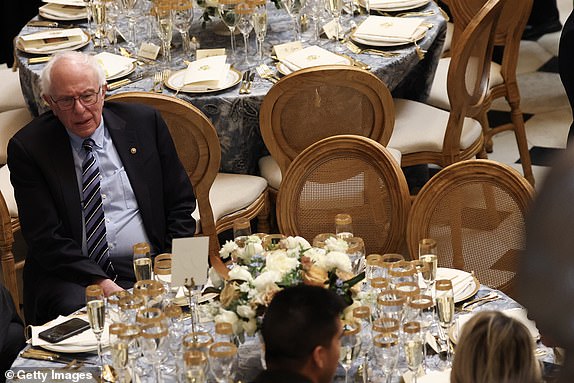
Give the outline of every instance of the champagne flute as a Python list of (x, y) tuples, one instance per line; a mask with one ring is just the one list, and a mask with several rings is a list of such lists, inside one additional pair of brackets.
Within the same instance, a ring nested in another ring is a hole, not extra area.
[(152, 271), (152, 261), (150, 253), (150, 247), (148, 243), (142, 242), (133, 245), (133, 261), (134, 273), (137, 281), (144, 280), (150, 280), (152, 277), (151, 273)]
[(285, 9), (289, 15), (294, 24), (295, 28), (295, 40), (299, 41), (301, 38), (300, 14), (300, 11), (303, 6), (304, 0), (283, 0), (283, 2)]
[(390, 383), (394, 369), (395, 369), (399, 356), (399, 348), (398, 335), (394, 332), (387, 332), (376, 335), (373, 339), (373, 345), (376, 361), (377, 359), (377, 364), (381, 369), (383, 373), (384, 383)]
[(97, 349), (100, 366), (103, 366), (102, 353), (102, 344), (101, 339), (105, 324), (105, 302), (103, 290), (99, 285), (89, 285), (86, 289), (86, 299), (87, 313), (91, 329), (92, 329), (97, 341)]
[(348, 383), (348, 373), (359, 354), (361, 349), (361, 335), (360, 337), (361, 326), (357, 321), (352, 323), (348, 323), (344, 325), (343, 332), (341, 339), (340, 354), (340, 358), (339, 360), (345, 371), (345, 383)]
[(407, 365), (408, 369), (413, 373), (413, 383), (417, 383), (418, 370), (419, 370), (423, 360), (423, 349), (424, 343), (421, 334), (421, 326), (419, 322), (415, 321), (405, 323), (403, 326), (404, 338), (403, 346), (404, 347)]
[(175, 27), (181, 35), (183, 49), (185, 56), (189, 57), (192, 53), (191, 44), (188, 32), (191, 26), (194, 17), (193, 6), (193, 0), (174, 0), (173, 23)]
[(253, 17), (254, 9), (247, 3), (243, 2), (236, 5), (236, 13), (239, 19), (237, 25), (240, 31), (243, 36), (244, 44), (244, 64), (247, 65), (249, 64), (248, 55), (248, 38), (253, 28)]
[(235, 37), (234, 35), (236, 26), (237, 26), (239, 19), (238, 15), (236, 13), (236, 7), (240, 0), (218, 0), (218, 12), (221, 19), (228, 28), (230, 32), (231, 52), (232, 50), (231, 56), (235, 58)]
[(171, 58), (171, 44), (173, 29), (172, 9), (170, 3), (154, 3), (153, 11), (155, 18), (155, 22), (156, 32), (161, 41), (161, 49), (163, 60), (163, 66), (165, 70), (169, 69)]
[(263, 60), (263, 43), (266, 35), (267, 27), (267, 15), (266, 0), (253, 0), (252, 3), (255, 7), (253, 15), (253, 24), (256, 35), (257, 43), (258, 61), (261, 63)]
[(106, 32), (106, 37), (111, 46), (114, 53), (117, 53), (117, 30), (118, 18), (120, 14), (119, 6), (117, 2), (113, 0), (105, 0), (106, 10), (106, 24), (105, 28)]
[(117, 373), (119, 382), (127, 382), (125, 375), (129, 360), (128, 355), (128, 344), (119, 337), (126, 329), (127, 325), (120, 323), (114, 323), (109, 326), (111, 358), (111, 362), (112, 366)]
[(97, 46), (103, 49), (105, 45), (106, 33), (105, 29), (106, 15), (106, 6), (103, 0), (92, 0), (92, 9), (93, 17), (95, 24), (95, 37), (94, 46)]
[[(409, 303), (409, 307), (413, 313), (413, 319), (419, 322), (421, 327), (421, 335), (424, 340), (429, 332), (434, 322), (434, 310), (433, 312), (434, 303), (432, 297), (428, 295), (415, 295)], [(427, 368), (427, 352), (426, 347), (423, 347), (424, 357), (424, 365), (425, 371)]]
[[(341, 26), (340, 19), (343, 6), (343, 0), (326, 0), (327, 9), (330, 13), (335, 23), (335, 33), (334, 37), (335, 43), (339, 41), (341, 33)], [(337, 50), (342, 50), (340, 44), (336, 44), (336, 51)]]
[(452, 284), (451, 280), (437, 280), (435, 283), (436, 297), (435, 299), (439, 324), (443, 330), (445, 339), (447, 346), (447, 355), (446, 362), (447, 366), (450, 366), (451, 360), (451, 350), (450, 339), (448, 335), (448, 330), (452, 324), (454, 319), (454, 296)]
[(135, 376), (136, 360), (140, 358), (141, 354), (141, 350), (140, 345), (138, 339), (140, 335), (140, 327), (136, 325), (132, 324), (126, 324), (119, 335), (119, 341), (124, 343), (127, 347), (127, 353), (129, 368), (131, 371), (131, 379), (126, 379), (127, 382), (131, 381), (135, 381), (134, 376)]
[(370, 307), (366, 306), (360, 306), (353, 309), (353, 317), (360, 325), (360, 343), (361, 341), (360, 357), (362, 361), (361, 367), (362, 371), (363, 382), (368, 382), (368, 362), (369, 356), (372, 346), (372, 335), (371, 312)]
[(209, 349), (209, 363), (211, 371), (215, 379), (219, 383), (228, 383), (230, 380), (231, 370), (237, 354), (237, 347), (235, 344), (228, 342), (219, 342), (213, 344)]
[(135, 8), (139, 0), (120, 0), (122, 6), (126, 13), (128, 21), (128, 28), (129, 32), (128, 43), (128, 47), (130, 50), (134, 50), (137, 48), (136, 39), (136, 25)]
[(156, 382), (161, 382), (161, 377), (160, 366), (161, 362), (167, 355), (167, 347), (166, 343), (168, 331), (166, 325), (160, 322), (153, 322), (141, 326), (141, 337), (140, 344), (143, 355), (148, 361), (152, 363), (156, 376)]
[(422, 275), (425, 282), (427, 286), (427, 290), (432, 288), (436, 279), (437, 268), (438, 264), (437, 253), (437, 244), (435, 240), (428, 238), (419, 240), (419, 260), (420, 260), (427, 265), (427, 270), (423, 270)]
[(203, 383), (207, 381), (205, 371), (207, 364), (207, 357), (203, 352), (195, 350), (185, 351), (184, 357), (185, 375), (185, 382), (190, 383)]

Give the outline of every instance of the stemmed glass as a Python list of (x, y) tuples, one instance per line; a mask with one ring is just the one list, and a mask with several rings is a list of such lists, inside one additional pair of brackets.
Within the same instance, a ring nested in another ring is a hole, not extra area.
[(232, 57), (235, 57), (235, 37), (234, 35), (236, 26), (237, 26), (239, 19), (238, 15), (236, 13), (236, 7), (240, 0), (218, 0), (218, 12), (221, 19), (228, 28), (230, 32), (230, 39), (231, 45)]
[(437, 270), (437, 265), (438, 261), (437, 256), (437, 244), (435, 240), (427, 238), (419, 240), (419, 258), (423, 263), (427, 265), (427, 271), (423, 271), (422, 275), (427, 287), (427, 290), (430, 290), (435, 282)]
[(363, 382), (368, 382), (368, 364), (369, 354), (371, 350), (372, 346), (372, 335), (371, 312), (370, 308), (367, 306), (360, 306), (353, 309), (353, 317), (360, 325), (360, 339), (361, 343), (360, 356), (362, 360), (362, 366), (361, 364), (362, 372)]
[(261, 62), (263, 61), (263, 43), (266, 35), (267, 27), (267, 15), (266, 0), (255, 0), (251, 3), (254, 5), (253, 21), (253, 25), (256, 35), (257, 43), (258, 61)]
[(435, 284), (436, 297), (435, 299), (439, 324), (442, 330), (443, 340), (446, 341), (447, 349), (447, 355), (446, 362), (447, 366), (450, 366), (451, 358), (451, 348), (450, 339), (448, 335), (448, 330), (452, 324), (454, 319), (454, 296), (452, 282), (449, 280), (437, 280)]
[(111, 46), (114, 53), (117, 53), (117, 23), (120, 12), (118, 3), (114, 0), (105, 0), (106, 10), (106, 24), (105, 28), (106, 32), (106, 37)]
[(192, 350), (185, 352), (184, 356), (185, 376), (185, 381), (191, 383), (203, 383), (207, 381), (205, 371), (207, 364), (207, 357), (203, 352), (195, 350)]
[(183, 49), (185, 56), (189, 57), (192, 52), (191, 45), (189, 37), (188, 32), (190, 28), (194, 17), (193, 6), (193, 0), (174, 0), (173, 21), (174, 26), (179, 32), (181, 36)]
[(237, 347), (235, 344), (228, 342), (219, 342), (213, 344), (209, 349), (209, 363), (211, 371), (215, 379), (219, 383), (228, 383), (230, 380), (231, 370), (237, 354)]
[(111, 357), (111, 362), (112, 366), (117, 373), (119, 382), (127, 382), (125, 375), (129, 359), (128, 356), (128, 343), (121, 340), (120, 335), (125, 331), (126, 325), (122, 323), (114, 323), (109, 326)]
[(352, 272), (357, 275), (365, 269), (365, 247), (364, 242), (362, 238), (354, 236), (349, 238), (344, 238), (348, 245), (347, 254), (351, 260), (352, 268)]
[(152, 262), (150, 252), (150, 245), (144, 242), (133, 244), (133, 261), (134, 273), (137, 281), (143, 280), (147, 280), (151, 279), (152, 266)]
[(92, 30), (93, 10), (92, 5), (93, 7), (93, 0), (82, 0), (84, 1), (86, 10), (88, 27), (87, 29), (89, 34), (92, 35), (93, 31)]
[(283, 0), (283, 2), (285, 9), (289, 15), (294, 24), (295, 28), (295, 40), (300, 40), (301, 38), (300, 14), (300, 11), (304, 4), (304, 0)]
[(140, 344), (142, 351), (144, 357), (153, 364), (153, 366), (156, 376), (156, 382), (161, 382), (160, 364), (167, 354), (167, 337), (168, 331), (166, 326), (160, 322), (153, 322), (141, 326), (141, 337)]
[(348, 323), (344, 325), (343, 333), (341, 339), (340, 356), (339, 360), (345, 371), (345, 383), (348, 383), (348, 373), (354, 362), (360, 353), (361, 345), (361, 334), (360, 336), (361, 326), (357, 321), (352, 323)]
[(137, 48), (136, 39), (136, 21), (135, 8), (139, 0), (120, 0), (123, 8), (125, 10), (128, 20), (129, 38), (128, 44), (128, 48), (132, 50)]
[[(340, 37), (341, 31), (341, 26), (340, 19), (343, 6), (343, 0), (326, 0), (327, 9), (331, 14), (335, 23), (335, 34), (334, 39), (336, 43), (338, 42)], [(336, 44), (336, 49), (341, 50), (340, 44)]]
[(101, 339), (105, 324), (105, 302), (103, 290), (99, 285), (89, 285), (86, 289), (86, 299), (87, 313), (91, 329), (92, 329), (97, 341), (97, 350), (100, 365), (103, 365), (102, 354), (102, 344)]
[(153, 11), (155, 18), (155, 22), (156, 32), (161, 41), (161, 50), (163, 58), (164, 69), (168, 69), (171, 61), (171, 50), (170, 52), (173, 28), (173, 24), (172, 9), (170, 3), (154, 3)]
[[(434, 322), (434, 309), (433, 311), (434, 303), (432, 297), (427, 295), (415, 295), (410, 301), (408, 305), (412, 313), (412, 318), (420, 323), (421, 331), (421, 335), (423, 339), (426, 339), (427, 334), (429, 333), (430, 329)], [(427, 363), (427, 352), (426, 347), (423, 347), (424, 357), (424, 365), (426, 371)]]
[(383, 373), (383, 382), (388, 383), (390, 382), (399, 357), (399, 348), (398, 335), (394, 332), (386, 332), (375, 336), (373, 340), (373, 345), (375, 357), (377, 361), (377, 364), (381, 369)]
[(250, 33), (253, 28), (253, 16), (254, 10), (248, 3), (242, 2), (236, 6), (236, 12), (238, 16), (239, 20), (237, 25), (239, 29), (243, 36), (244, 44), (244, 52), (245, 56), (244, 58), (244, 62), (247, 66), (249, 64), (248, 55), (248, 38)]
[[(133, 324), (129, 324), (125, 325), (119, 335), (119, 341), (125, 343), (127, 346), (127, 354), (131, 372), (132, 376), (130, 381), (135, 381), (134, 376), (135, 376), (136, 360), (140, 358), (141, 352), (140, 344), (138, 340), (140, 334), (140, 330), (139, 326)], [(127, 381), (130, 382), (129, 378)]]
[(413, 383), (417, 383), (418, 371), (423, 361), (423, 345), (424, 347), (423, 339), (421, 335), (421, 326), (419, 322), (415, 321), (405, 323), (403, 326), (404, 338), (404, 347), (407, 365), (408, 369), (413, 373)]
[(105, 29), (106, 15), (106, 6), (103, 0), (92, 0), (92, 14), (95, 24), (95, 39), (94, 44), (102, 49), (105, 45), (106, 33)]

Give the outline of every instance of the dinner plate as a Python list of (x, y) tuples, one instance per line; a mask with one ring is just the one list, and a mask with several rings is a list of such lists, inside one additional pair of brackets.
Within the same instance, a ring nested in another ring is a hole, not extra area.
[[(276, 67), (278, 72), (284, 75), (287, 75), (293, 72), (291, 69), (287, 67), (284, 63), (280, 62), (279, 61), (276, 65)], [(347, 62), (343, 64), (332, 64), (335, 65), (347, 65), (352, 66), (353, 64), (353, 59), (348, 56), (344, 55), (338, 55), (344, 58)], [(303, 69), (305, 68), (300, 68)]]
[[(84, 36), (81, 42), (75, 45), (63, 48), (58, 48), (57, 44), (51, 49), (39, 51), (35, 50), (37, 49), (30, 50), (23, 47), (19, 39), (16, 40), (16, 48), (21, 51), (27, 53), (33, 54), (46, 55), (64, 51), (76, 50), (81, 48), (89, 44), (91, 38), (89, 34), (84, 30), (82, 30)], [(36, 33), (44, 33), (44, 31)], [(53, 29), (54, 31), (57, 29)]]
[(193, 93), (198, 94), (216, 92), (230, 88), (238, 84), (241, 79), (241, 73), (237, 70), (231, 67), (228, 72), (223, 86), (216, 88), (208, 88), (204, 86), (200, 86), (189, 84), (184, 86), (183, 83), (186, 69), (178, 71), (171, 75), (165, 83), (166, 86), (173, 90), (186, 93)]
[[(181, 296), (174, 298), (172, 302), (177, 305), (180, 306), (189, 306), (189, 300), (187, 296)], [(198, 299), (198, 304), (204, 303), (209, 301), (217, 297), (219, 295), (216, 293), (207, 293), (203, 295)]]
[(378, 41), (370, 40), (358, 37), (354, 35), (351, 35), (351, 39), (356, 42), (365, 45), (369, 46), (386, 47), (391, 47), (400, 46), (408, 44), (412, 44), (415, 40), (417, 42), (424, 38), (428, 29), (422, 25), (419, 29), (421, 29), (421, 32), (417, 34), (416, 39), (413, 41)]
[(480, 285), (476, 277), (466, 271), (448, 268), (437, 268), (437, 272), (436, 279), (448, 279), (452, 281), (453, 286), (455, 303), (463, 301), (473, 296), (478, 292)]
[(128, 68), (127, 68), (123, 71), (112, 76), (106, 78), (107, 81), (111, 81), (114, 80), (119, 79), (128, 75), (132, 73), (136, 70), (137, 65), (136, 62), (132, 62)]
[[(381, 4), (377, 5), (370, 5), (370, 9), (375, 11), (394, 12), (410, 10), (416, 9), (425, 6), (430, 3), (430, 0), (419, 0), (415, 1), (406, 1), (400, 4), (396, 4), (395, 6), (391, 5), (385, 5)], [(361, 0), (361, 4), (364, 8), (365, 4), (365, 0)]]
[(62, 16), (54, 14), (50, 12), (50, 3), (38, 8), (39, 15), (46, 19), (60, 21), (72, 21), (86, 19), (87, 17), (87, 12), (84, 6), (83, 12), (78, 12), (78, 14), (66, 16)]

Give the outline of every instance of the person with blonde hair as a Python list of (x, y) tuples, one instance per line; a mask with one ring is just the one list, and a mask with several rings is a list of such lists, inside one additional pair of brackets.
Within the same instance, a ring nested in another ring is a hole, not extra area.
[(542, 382), (538, 363), (534, 355), (534, 343), (529, 331), (524, 325), (515, 319), (507, 316), (500, 312), (486, 311), (475, 315), (465, 324), (456, 349), (456, 353), (451, 373), (451, 383), (535, 383)]

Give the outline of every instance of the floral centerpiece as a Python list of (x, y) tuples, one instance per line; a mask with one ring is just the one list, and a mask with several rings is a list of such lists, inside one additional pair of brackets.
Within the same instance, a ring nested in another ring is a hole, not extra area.
[(224, 282), (211, 269), (210, 277), (215, 286), (221, 288), (220, 300), (210, 304), (210, 311), (215, 322), (228, 322), (232, 324), (236, 335), (243, 337), (245, 333), (250, 336), (257, 332), (264, 312), (275, 294), (283, 288), (303, 283), (332, 289), (350, 305), (358, 289), (354, 286), (364, 278), (364, 273), (353, 275), (351, 261), (346, 253), (348, 243), (338, 238), (330, 238), (326, 240), (324, 248), (314, 248), (302, 237), (287, 237), (274, 244), (265, 246), (259, 236), (253, 235), (246, 238), (244, 246), (240, 248), (235, 242), (227, 241), (220, 251), (220, 256), (224, 259), (232, 258), (235, 264), (229, 273), (229, 280)]

